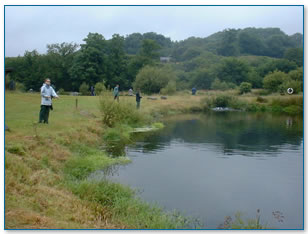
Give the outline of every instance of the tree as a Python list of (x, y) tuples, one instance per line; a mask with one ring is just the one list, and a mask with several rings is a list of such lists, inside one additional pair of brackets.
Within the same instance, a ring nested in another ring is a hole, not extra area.
[(286, 50), (283, 57), (286, 59), (287, 59), (296, 63), (299, 67), (303, 66), (303, 49), (301, 48), (290, 48)]
[(286, 73), (279, 71), (274, 71), (274, 72), (267, 75), (265, 77), (263, 81), (263, 87), (268, 90), (272, 92), (275, 92), (279, 91), (279, 87), (284, 81), (288, 80), (288, 76)]
[(79, 90), (79, 92), (83, 95), (88, 95), (89, 93), (89, 85), (84, 82), (80, 85)]
[(95, 91), (96, 95), (100, 95), (105, 89), (106, 91), (106, 88), (104, 84), (105, 83), (99, 82), (95, 84)]
[(62, 88), (66, 90), (71, 90), (71, 84), (72, 80), (70, 78), (69, 69), (72, 65), (74, 57), (76, 51), (79, 46), (77, 44), (73, 43), (68, 43), (62, 42), (64, 43), (48, 44), (47, 47), (47, 57), (49, 70), (49, 74), (48, 76), (53, 79), (53, 83), (59, 88)]
[(108, 43), (108, 69), (106, 80), (106, 84), (112, 86), (116, 86), (114, 85), (118, 84), (123, 88), (129, 88), (130, 85), (132, 81), (128, 79), (127, 74), (127, 57), (124, 50), (124, 37), (123, 37), (118, 34), (114, 34), (111, 39)]
[(228, 83), (234, 83), (238, 85), (242, 82), (247, 80), (248, 79), (248, 75), (251, 70), (250, 66), (245, 62), (238, 59), (232, 58), (227, 58), (222, 60), (222, 63), (215, 68), (214, 73), (215, 73), (217, 78)]
[(242, 94), (246, 93), (251, 92), (252, 85), (250, 83), (246, 82), (242, 82), (239, 87), (240, 93)]
[(107, 44), (104, 38), (101, 34), (95, 33), (89, 33), (87, 37), (84, 40), (86, 44), (81, 44), (81, 48), (76, 55), (74, 59), (73, 64), (69, 71), (72, 78), (72, 84), (73, 88), (77, 89), (81, 83), (86, 82), (93, 85), (106, 79), (107, 77), (108, 62), (107, 51)]
[(159, 56), (158, 49), (160, 49), (159, 43), (158, 45), (154, 40), (148, 39), (146, 39), (142, 41), (142, 46), (140, 55), (145, 57), (151, 60), (157, 59)]
[(139, 89), (143, 92), (149, 94), (155, 93), (159, 93), (161, 89), (165, 87), (168, 84), (169, 80), (174, 80), (176, 79), (175, 75), (171, 72), (166, 72), (166, 70), (159, 68), (155, 67), (145, 66), (145, 67), (141, 69), (137, 76), (135, 81), (133, 84), (135, 90)]
[(216, 90), (227, 90), (229, 87), (227, 83), (226, 82), (222, 82), (218, 79), (215, 79), (212, 83), (211, 85), (211, 89)]
[(213, 73), (212, 75), (208, 69), (200, 69), (194, 72), (191, 84), (194, 87), (201, 89), (210, 89), (211, 87), (212, 81), (214, 80)]
[(248, 32), (244, 31), (239, 34), (239, 44), (241, 53), (248, 54), (259, 55), (263, 54), (264, 49), (264, 45), (260, 39), (260, 38)]
[(237, 30), (233, 29), (228, 29), (223, 31), (223, 36), (220, 44), (217, 50), (218, 54), (225, 56), (235, 56), (239, 54), (237, 43)]

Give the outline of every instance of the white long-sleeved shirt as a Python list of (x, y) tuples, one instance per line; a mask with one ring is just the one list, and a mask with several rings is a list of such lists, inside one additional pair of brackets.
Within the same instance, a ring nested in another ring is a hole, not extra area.
[(50, 85), (43, 84), (43, 86), (41, 88), (41, 105), (45, 105), (50, 106), (52, 105), (52, 102), (51, 97), (58, 97), (58, 96), (54, 90)]

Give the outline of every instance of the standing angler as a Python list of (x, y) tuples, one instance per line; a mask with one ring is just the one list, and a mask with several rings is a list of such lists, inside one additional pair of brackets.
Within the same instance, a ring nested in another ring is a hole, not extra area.
[(137, 106), (136, 106), (138, 110), (140, 108), (140, 104), (142, 96), (141, 98), (141, 94), (140, 91), (138, 88), (136, 95), (136, 100)]
[(113, 91), (114, 99), (114, 100), (118, 99), (117, 100), (119, 103), (119, 85), (117, 84)]
[(47, 78), (46, 77), (45, 82), (41, 88), (41, 107), (39, 115), (39, 123), (43, 123), (41, 122), (48, 124), (49, 112), (51, 108), (52, 111), (52, 98), (58, 98), (58, 96), (54, 90), (51, 86), (51, 82), (49, 78)]

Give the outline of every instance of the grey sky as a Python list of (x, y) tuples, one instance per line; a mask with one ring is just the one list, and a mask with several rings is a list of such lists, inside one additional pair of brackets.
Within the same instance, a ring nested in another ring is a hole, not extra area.
[(26, 6), (5, 6), (5, 34), (6, 56), (12, 56), (23, 55), (26, 49), (30, 51), (36, 49), (41, 53), (46, 52), (46, 45), (52, 43), (71, 42), (82, 43), (82, 39), (86, 37), (89, 32), (99, 32), (108, 40), (115, 33), (125, 35), (136, 32), (143, 33), (153, 31), (169, 37), (173, 40), (182, 40), (192, 36), (201, 37), (205, 37), (222, 30), (228, 28), (263, 27), (279, 27), (286, 33), (290, 35), (298, 32), (302, 33), (303, 27), (303, 8), (299, 6), (195, 6), (156, 6), (154, 7), (140, 6)]

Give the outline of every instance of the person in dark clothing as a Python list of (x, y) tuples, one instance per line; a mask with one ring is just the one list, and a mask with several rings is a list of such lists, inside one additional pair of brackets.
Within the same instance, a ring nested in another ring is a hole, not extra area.
[(194, 86), (192, 89), (192, 95), (196, 95), (196, 92), (197, 90)]
[(48, 79), (45, 79), (45, 82), (41, 88), (41, 107), (39, 115), (39, 123), (44, 123), (48, 124), (49, 112), (51, 108), (52, 111), (52, 98), (58, 98), (58, 96), (52, 87), (50, 79), (46, 78)]
[(91, 89), (91, 96), (95, 96), (95, 90), (94, 86), (91, 86), (90, 91)]
[(136, 97), (137, 109), (141, 108), (140, 107), (141, 97), (142, 99), (140, 91), (141, 90), (137, 90)]

